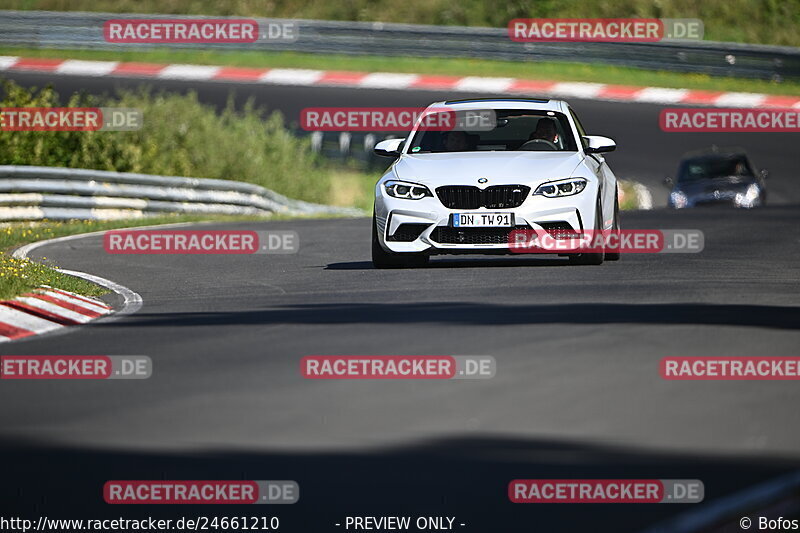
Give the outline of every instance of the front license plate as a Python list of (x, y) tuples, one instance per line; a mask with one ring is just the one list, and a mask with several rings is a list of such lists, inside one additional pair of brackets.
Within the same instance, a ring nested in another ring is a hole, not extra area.
[(513, 213), (508, 213), (477, 212), (473, 213), (455, 213), (452, 215), (453, 227), (509, 227), (513, 226)]

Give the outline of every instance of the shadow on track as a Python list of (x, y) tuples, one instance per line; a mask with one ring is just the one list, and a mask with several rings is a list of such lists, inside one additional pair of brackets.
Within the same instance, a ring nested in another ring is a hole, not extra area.
[[(585, 505), (578, 512), (574, 505), (512, 505), (507, 499), (509, 481), (520, 478), (701, 479), (705, 485), (706, 502), (797, 469), (797, 461), (744, 457), (708, 457), (648, 452), (632, 449), (557, 441), (470, 436), (466, 435), (393, 448), (336, 452), (246, 451), (143, 452), (75, 449), (12, 441), (0, 446), (4, 467), (0, 496), (1, 510), (28, 517), (43, 514), (55, 518), (153, 517), (270, 515), (275, 512), (281, 519), (283, 532), (338, 531), (334, 524), (342, 522), (346, 515), (451, 515), (470, 526), (456, 530), (497, 532), (530, 530), (532, 523), (537, 531), (599, 531), (632, 532), (692, 509), (694, 505)], [(290, 506), (114, 506), (103, 503), (102, 486), (107, 480), (238, 479), (270, 480), (293, 479), (301, 485), (300, 502)]]
[[(494, 257), (461, 259), (454, 256), (433, 259), (426, 266), (413, 269), (415, 270), (450, 268), (476, 268), (499, 267), (558, 267), (569, 266), (575, 268), (579, 266), (570, 264), (567, 258), (561, 258), (554, 256), (543, 259), (539, 258), (533, 259), (529, 256), (518, 255), (506, 255), (499, 257)], [(342, 262), (328, 264), (324, 270), (376, 270), (371, 261), (357, 261), (353, 262)]]
[[(476, 326), (530, 324), (645, 324), (670, 325), (721, 325), (790, 330), (800, 329), (800, 307), (755, 305), (672, 303), (668, 304), (634, 304), (600, 303), (526, 305), (509, 305), (467, 302), (421, 302), (417, 303), (342, 303), (285, 305), (259, 310), (222, 312), (202, 312), (154, 314), (140, 313), (127, 320), (113, 323), (113, 327), (293, 324), (400, 324), (425, 323), (463, 324)], [(103, 323), (92, 327), (108, 327)]]

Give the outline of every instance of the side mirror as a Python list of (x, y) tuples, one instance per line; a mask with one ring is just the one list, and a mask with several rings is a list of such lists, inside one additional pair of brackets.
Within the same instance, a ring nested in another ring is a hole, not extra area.
[(615, 141), (609, 138), (600, 136), (586, 136), (583, 138), (587, 141), (588, 147), (584, 150), (588, 153), (602, 153), (614, 151), (616, 149), (616, 145)]
[(769, 174), (768, 170), (764, 169), (761, 169), (759, 173), (760, 177), (763, 179), (767, 179), (769, 175)]
[(401, 154), (402, 145), (405, 141), (405, 139), (389, 139), (377, 143), (374, 148), (374, 152), (376, 155), (388, 157), (399, 157)]
[(670, 177), (665, 177), (663, 181), (664, 185), (668, 188), (672, 188), (674, 184), (674, 182), (672, 178)]

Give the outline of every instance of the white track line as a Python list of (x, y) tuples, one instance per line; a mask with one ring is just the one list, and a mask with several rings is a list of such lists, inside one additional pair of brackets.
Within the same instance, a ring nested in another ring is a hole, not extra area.
[[(110, 314), (95, 320), (91, 323), (109, 322), (138, 311), (143, 306), (143, 299), (138, 293), (124, 286), (99, 276), (78, 271), (60, 269), (60, 272), (93, 282), (119, 295), (123, 300), (122, 307)], [(26, 259), (30, 253), (40, 247), (51, 244), (70, 241), (93, 236), (99, 236), (104, 234), (107, 230), (99, 231), (50, 239), (27, 244), (14, 250), (12, 256), (19, 259)], [(171, 228), (209, 224), (214, 222), (200, 223), (179, 223), (143, 226), (123, 228), (127, 230), (139, 230), (161, 228)], [(69, 329), (60, 327), (58, 331), (51, 332), (48, 334), (56, 334), (65, 332)], [(24, 338), (19, 340), (30, 339), (38, 336)]]

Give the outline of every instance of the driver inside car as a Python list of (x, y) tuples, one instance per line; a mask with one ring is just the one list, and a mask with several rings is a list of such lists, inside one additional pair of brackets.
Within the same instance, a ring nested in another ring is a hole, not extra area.
[(444, 134), (443, 145), (445, 151), (450, 152), (468, 151), (470, 147), (469, 138), (464, 131), (449, 131)]
[(554, 120), (549, 118), (541, 118), (537, 123), (535, 131), (530, 135), (529, 140), (520, 147), (521, 150), (557, 150), (558, 131)]

